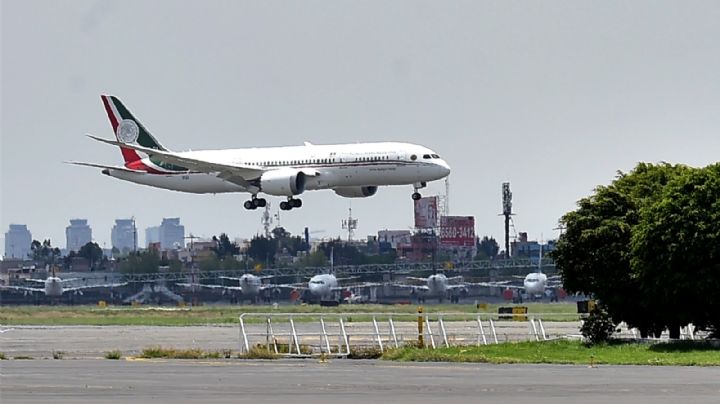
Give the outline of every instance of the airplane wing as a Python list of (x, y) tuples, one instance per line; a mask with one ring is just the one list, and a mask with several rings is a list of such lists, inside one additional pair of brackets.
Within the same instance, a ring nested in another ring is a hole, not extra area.
[(459, 289), (468, 289), (466, 288), (470, 285), (468, 284), (457, 284), (455, 285), (448, 285), (447, 288), (448, 290)]
[(2, 285), (1, 287), (0, 285), (0, 290), (14, 290), (26, 292), (41, 293), (45, 293), (45, 289), (43, 288), (35, 288), (16, 286), (8, 286)]
[(211, 289), (219, 289), (228, 290), (241, 291), (242, 293), (242, 288), (239, 286), (229, 286), (209, 284), (186, 283), (176, 283), (176, 285), (189, 288), (196, 287), (206, 288)]
[(426, 285), (411, 285), (401, 284), (395, 283), (397, 284), (392, 284), (392, 286), (405, 289), (421, 290), (425, 291), (429, 290), (428, 286)]
[(157, 159), (164, 163), (186, 167), (200, 172), (211, 173), (218, 173), (219, 177), (227, 181), (246, 187), (250, 186), (247, 180), (258, 178), (265, 170), (256, 166), (241, 164), (236, 164), (220, 163), (186, 156), (176, 153), (168, 151), (163, 151), (134, 144), (120, 142), (115, 140), (106, 139), (90, 135), (86, 135), (91, 138), (98, 141), (112, 145), (131, 149), (139, 151)]
[(96, 288), (109, 288), (120, 287), (124, 286), (128, 284), (127, 282), (122, 282), (124, 283), (103, 284), (93, 285), (85, 285), (73, 287), (64, 287), (63, 285), (63, 292), (68, 292), (79, 291), (87, 289)]
[(145, 173), (142, 171), (134, 170), (121, 166), (115, 166), (84, 162), (74, 161), (67, 161), (64, 163), (77, 165), (103, 169), (107, 169), (121, 171), (135, 173)]
[(47, 281), (44, 279), (26, 279), (24, 280), (30, 282), (43, 283), (43, 284)]
[(524, 290), (524, 286), (514, 285), (510, 284), (509, 281), (501, 281), (499, 282), (489, 282), (469, 283), (465, 284), (467, 285), (478, 286), (491, 287), (504, 288), (509, 289), (513, 289)]
[(446, 279), (449, 281), (462, 281), (463, 279), (463, 277), (461, 276), (453, 276), (455, 277), (450, 277)]
[(405, 279), (418, 281), (425, 282), (427, 281), (427, 278), (422, 278), (409, 276)]
[(335, 291), (350, 289), (356, 289), (374, 287), (384, 286), (385, 284), (384, 283), (372, 282), (365, 282), (363, 283), (346, 285), (342, 286), (338, 286), (331, 289)]

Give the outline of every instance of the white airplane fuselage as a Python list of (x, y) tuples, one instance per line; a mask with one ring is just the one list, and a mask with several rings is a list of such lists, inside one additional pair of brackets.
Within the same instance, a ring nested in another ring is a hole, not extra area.
[(64, 290), (62, 284), (62, 280), (58, 277), (53, 277), (51, 276), (46, 279), (44, 284), (45, 294), (52, 297), (58, 297), (62, 295)]
[(319, 274), (321, 275), (316, 275), (311, 278), (308, 283), (308, 291), (314, 298), (323, 299), (332, 299), (334, 292), (334, 288), (337, 288), (338, 284), (337, 278), (331, 274)]
[(427, 280), (428, 294), (433, 295), (443, 296), (446, 294), (448, 287), (448, 281), (447, 277), (443, 274), (434, 274), (429, 276)]
[(540, 273), (530, 273), (524, 278), (523, 282), (523, 286), (526, 293), (531, 296), (541, 296), (544, 294), (547, 281), (547, 275)]
[(259, 294), (261, 288), (262, 282), (260, 278), (254, 275), (250, 274), (244, 274), (240, 277), (239, 282), (241, 289), (242, 294), (249, 297), (256, 296)]
[[(193, 151), (177, 153), (182, 156), (228, 164), (242, 164), (256, 166), (266, 171), (284, 170), (296, 172), (304, 170), (311, 173), (307, 178), (304, 189), (309, 190), (333, 189), (347, 187), (369, 187), (417, 184), (442, 179), (450, 173), (449, 165), (430, 149), (413, 144), (384, 142), (380, 143), (341, 144), (335, 145), (316, 145), (239, 149)], [(165, 170), (147, 157), (141, 160), (143, 165), (151, 168), (153, 172), (133, 171), (106, 168), (103, 173), (119, 179), (159, 188), (192, 193), (251, 192), (247, 188), (219, 177), (217, 173), (185, 172), (174, 172)]]

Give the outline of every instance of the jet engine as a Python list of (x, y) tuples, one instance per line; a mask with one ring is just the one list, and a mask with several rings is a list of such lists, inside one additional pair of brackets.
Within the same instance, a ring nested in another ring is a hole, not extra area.
[(369, 197), (375, 195), (378, 189), (378, 186), (365, 186), (363, 187), (338, 187), (333, 189), (336, 194), (343, 197), (350, 198), (360, 198)]
[(281, 169), (270, 171), (263, 173), (260, 179), (260, 187), (263, 192), (270, 195), (279, 196), (292, 196), (301, 194), (305, 191), (306, 179), (306, 174), (299, 170), (291, 169)]

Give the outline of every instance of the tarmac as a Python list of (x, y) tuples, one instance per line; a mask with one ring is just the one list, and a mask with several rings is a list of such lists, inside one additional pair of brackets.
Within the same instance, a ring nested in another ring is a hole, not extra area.
[(249, 361), (235, 360), (201, 361), (181, 360), (18, 360), (0, 361), (0, 400), (3, 404), (48, 402), (62, 403), (140, 402), (185, 403), (193, 402), (214, 403), (242, 402), (295, 403), (373, 403), (377, 402), (452, 403), (486, 402), (491, 403), (608, 403), (641, 402), (664, 403), (716, 403), (720, 394), (720, 368), (678, 367), (600, 366), (510, 365), (424, 363), (399, 363), (376, 361), (333, 360), (323, 363), (313, 360)]
[[(181, 326), (84, 326), (0, 326), (0, 351), (10, 358), (18, 356), (29, 356), (37, 359), (52, 358), (54, 352), (61, 351), (66, 359), (80, 359), (103, 358), (107, 351), (119, 350), (126, 356), (139, 354), (144, 348), (157, 345), (184, 349), (197, 348), (207, 351), (240, 350), (241, 338), (239, 325)], [(515, 340), (531, 340), (535, 337), (529, 333), (527, 322), (495, 322), (499, 342)], [(464, 333), (466, 344), (479, 343), (477, 322), (447, 322), (445, 324), (448, 338), (456, 343), (462, 342), (457, 335)], [(346, 329), (352, 340), (353, 345), (374, 345), (373, 324), (368, 322), (346, 323)], [(579, 324), (575, 322), (547, 322), (545, 329), (549, 337), (558, 337), (578, 333)], [(317, 334), (320, 330), (318, 324), (296, 323), (297, 333), (307, 336), (301, 338), (301, 343), (318, 345), (321, 340)], [(396, 322), (396, 337), (400, 341), (417, 340), (417, 323)], [(266, 324), (249, 324), (247, 331), (255, 334), (249, 338), (249, 344), (266, 343)], [(274, 330), (280, 342), (288, 343), (291, 330), (286, 323), (274, 325)], [(392, 341), (387, 323), (378, 325), (386, 345)], [(442, 344), (441, 330), (434, 324), (434, 340), (438, 345)], [(327, 322), (327, 330), (338, 335), (339, 326)], [(486, 323), (487, 341), (493, 341)], [(338, 339), (333, 337), (331, 344)]]

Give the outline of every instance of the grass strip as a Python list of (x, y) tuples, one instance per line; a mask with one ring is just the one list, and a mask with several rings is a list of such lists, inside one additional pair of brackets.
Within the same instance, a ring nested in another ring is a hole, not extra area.
[[(343, 305), (336, 307), (323, 307), (316, 305), (282, 305), (277, 309), (264, 305), (234, 306), (230, 305), (208, 306), (200, 306), (187, 308), (109, 306), (105, 308), (94, 306), (4, 306), (0, 312), (0, 325), (89, 325), (102, 326), (106, 325), (141, 326), (176, 326), (237, 324), (240, 313), (270, 313), (274, 312), (319, 314), (350, 313), (353, 321), (371, 321), (371, 316), (363, 316), (363, 313), (392, 313), (396, 319), (399, 314), (404, 316), (398, 320), (414, 321), (417, 309), (416, 305), (395, 305), (364, 304), (360, 305)], [(542, 319), (548, 321), (576, 321), (577, 317), (572, 315), (576, 310), (575, 304), (567, 303), (552, 304), (542, 303), (527, 304), (529, 313), (542, 313), (549, 314)], [(475, 305), (433, 304), (423, 306), (426, 313), (448, 312), (474, 314), (479, 313)], [(497, 313), (498, 303), (486, 307), (482, 313)], [(319, 317), (303, 317), (295, 321), (317, 321)], [(256, 317), (247, 319), (248, 323), (265, 321), (261, 318)], [(451, 316), (444, 319), (451, 321), (455, 319)]]
[(692, 366), (720, 366), (720, 350), (702, 342), (684, 341), (652, 344), (628, 342), (617, 342), (588, 346), (578, 341), (562, 340), (555, 341), (506, 343), (481, 346), (440, 348), (435, 350), (409, 347), (386, 351), (382, 357), (386, 360), (426, 362), (469, 362), (503, 364), (521, 363), (526, 364), (564, 364), (587, 365), (601, 364), (614, 365), (669, 365)]

